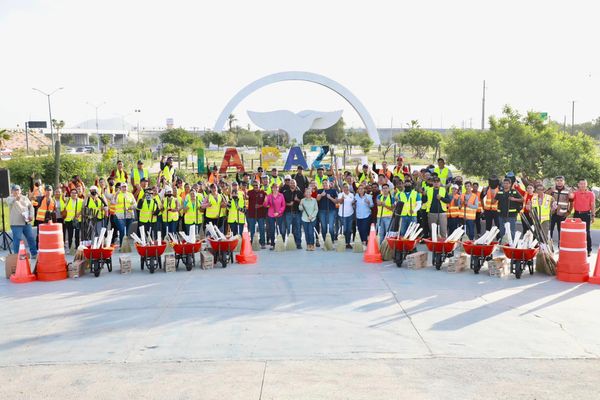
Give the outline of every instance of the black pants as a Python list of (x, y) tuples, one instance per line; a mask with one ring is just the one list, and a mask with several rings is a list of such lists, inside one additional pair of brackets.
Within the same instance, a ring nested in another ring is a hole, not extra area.
[(67, 232), (67, 239), (66, 241), (68, 245), (68, 248), (71, 248), (73, 244), (73, 241), (75, 241), (75, 245), (76, 249), (79, 246), (80, 242), (80, 227), (79, 229), (80, 223), (77, 221), (67, 221), (69, 222), (65, 222), (65, 224)]
[(560, 216), (557, 214), (553, 214), (551, 215), (550, 224), (550, 238), (552, 238), (554, 230), (555, 225), (556, 226), (558, 233), (558, 242), (560, 242), (560, 234), (561, 222), (565, 220), (567, 216)]
[(482, 227), (481, 225), (482, 213), (478, 212), (476, 214), (476, 218), (474, 223), (476, 231), (477, 236), (481, 235)]
[(488, 231), (492, 228), (493, 223), (496, 227), (500, 228), (500, 224), (499, 215), (498, 211), (488, 210), (484, 210), (485, 226)]
[(425, 239), (430, 237), (430, 228), (428, 222), (428, 214), (426, 210), (422, 209), (420, 209), (417, 213), (417, 222), (419, 223), (420, 227), (422, 230), (422, 235)]
[(592, 249), (591, 233), (590, 229), (591, 225), (591, 212), (579, 212), (575, 211), (574, 213), (574, 217), (577, 218), (581, 219), (586, 225), (586, 229), (587, 249), (588, 253), (591, 253)]

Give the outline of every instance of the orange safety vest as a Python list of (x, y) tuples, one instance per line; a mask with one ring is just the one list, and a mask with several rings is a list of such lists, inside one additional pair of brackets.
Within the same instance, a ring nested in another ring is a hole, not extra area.
[(461, 213), (461, 217), (462, 217), (466, 220), (475, 220), (476, 218), (476, 214), (478, 209), (468, 207), (474, 205), (475, 201), (477, 197), (477, 194), (473, 193), (472, 192), (467, 202), (465, 199), (466, 194), (461, 195), (461, 200), (463, 205), (463, 209)]
[[(113, 205), (112, 200), (109, 205), (109, 215), (115, 215), (116, 208), (116, 204), (114, 204)], [(113, 195), (114, 197), (115, 193), (114, 185), (112, 189), (109, 186), (109, 194)]]
[(33, 199), (32, 202), (33, 207), (37, 207), (38, 205), (38, 203), (37, 198), (40, 196), (44, 196), (45, 194), (45, 192), (43, 188), (39, 187), (34, 187), (32, 194)]
[[(484, 202), (483, 207), (484, 210), (495, 211), (499, 210), (498, 209), (498, 203), (492, 203), (492, 200), (495, 199), (496, 194), (498, 193), (499, 189), (489, 189), (488, 187), (488, 190), (484, 198)], [(491, 192), (491, 197), (490, 195)]]
[(52, 213), (54, 213), (55, 209), (55, 203), (54, 199), (52, 199), (48, 200), (45, 196), (42, 200), (37, 212), (36, 216), (36, 220), (42, 222), (46, 221), (45, 220), (46, 212), (48, 211)]
[(447, 207), (447, 217), (450, 218), (459, 218), (463, 215), (461, 215), (461, 211), (458, 205), (456, 204), (456, 200), (459, 199), (458, 195), (455, 195), (450, 202)]

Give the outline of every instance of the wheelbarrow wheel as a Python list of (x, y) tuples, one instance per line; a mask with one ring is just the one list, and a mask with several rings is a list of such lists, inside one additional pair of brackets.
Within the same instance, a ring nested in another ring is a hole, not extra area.
[(107, 263), (107, 268), (109, 272), (112, 272), (112, 261), (110, 258), (108, 261), (107, 259), (106, 265)]
[(141, 270), (143, 271), (144, 269), (145, 257), (141, 256), (143, 257), (140, 257), (140, 262)]
[(403, 253), (402, 252), (398, 252), (395, 257), (395, 261), (398, 268), (401, 268), (405, 257)]
[(436, 269), (437, 270), (441, 270), (442, 262), (442, 258), (441, 253), (434, 253), (433, 256), (433, 263)]
[(479, 274), (481, 267), (481, 260), (477, 257), (472, 257), (471, 261), (473, 264), (473, 268), (474, 274)]
[(528, 263), (528, 267), (529, 269), (530, 275), (533, 275), (534, 274), (533, 261), (529, 261)]
[(156, 267), (155, 262), (156, 264), (156, 260), (155, 258), (151, 258), (149, 259), (148, 268), (149, 271), (152, 275), (155, 271)]
[(94, 261), (93, 265), (93, 269), (94, 275), (95, 277), (99, 277), (101, 271), (101, 267), (99, 261)]
[(193, 255), (187, 255), (186, 258), (186, 269), (187, 271), (191, 271), (193, 267)]
[(227, 259), (228, 257), (225, 252), (220, 252), (221, 263), (223, 268), (226, 268), (227, 266)]
[(514, 267), (515, 275), (516, 279), (520, 279), (522, 275), (523, 270), (522, 265), (520, 262), (516, 261), (514, 263)]

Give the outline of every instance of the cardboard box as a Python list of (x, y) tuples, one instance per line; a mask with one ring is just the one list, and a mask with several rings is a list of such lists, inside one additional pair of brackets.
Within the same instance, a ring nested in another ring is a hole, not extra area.
[(69, 263), (67, 268), (68, 276), (69, 278), (73, 278), (74, 279), (79, 277), (79, 265), (77, 265), (73, 262), (74, 263)]
[(9, 279), (11, 275), (15, 273), (18, 258), (18, 254), (10, 254), (5, 257), (5, 270), (6, 278)]
[(89, 261), (85, 259), (81, 260), (82, 259), (74, 261), (73, 261), (72, 265), (75, 270), (76, 268), (78, 272), (78, 276), (80, 277), (86, 274), (89, 270)]
[(456, 255), (448, 260), (447, 267), (447, 272), (452, 273), (456, 273), (461, 272), (468, 268), (470, 264), (470, 257), (464, 253)]
[(120, 256), (119, 259), (120, 269), (120, 273), (122, 274), (126, 274), (131, 273), (132, 268), (132, 264), (130, 256)]
[(175, 255), (173, 254), (166, 254), (165, 257), (163, 267), (164, 265), (165, 272), (175, 272), (176, 270), (176, 264)]
[(214, 268), (214, 257), (211, 252), (207, 251), (201, 251), (200, 254), (201, 264), (201, 268), (204, 269), (209, 269)]
[(500, 277), (501, 278), (510, 275), (510, 261), (505, 257), (496, 257), (489, 261), (488, 262), (488, 272), (490, 276)]
[(407, 255), (404, 262), (407, 268), (412, 269), (418, 269), (426, 267), (428, 258), (428, 252), (420, 251)]

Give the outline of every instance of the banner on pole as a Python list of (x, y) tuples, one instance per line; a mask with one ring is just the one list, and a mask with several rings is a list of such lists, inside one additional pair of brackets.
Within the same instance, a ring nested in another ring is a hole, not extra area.
[(198, 150), (197, 148), (197, 170), (198, 174), (201, 174), (206, 173), (205, 157), (205, 153), (203, 148), (199, 148)]

